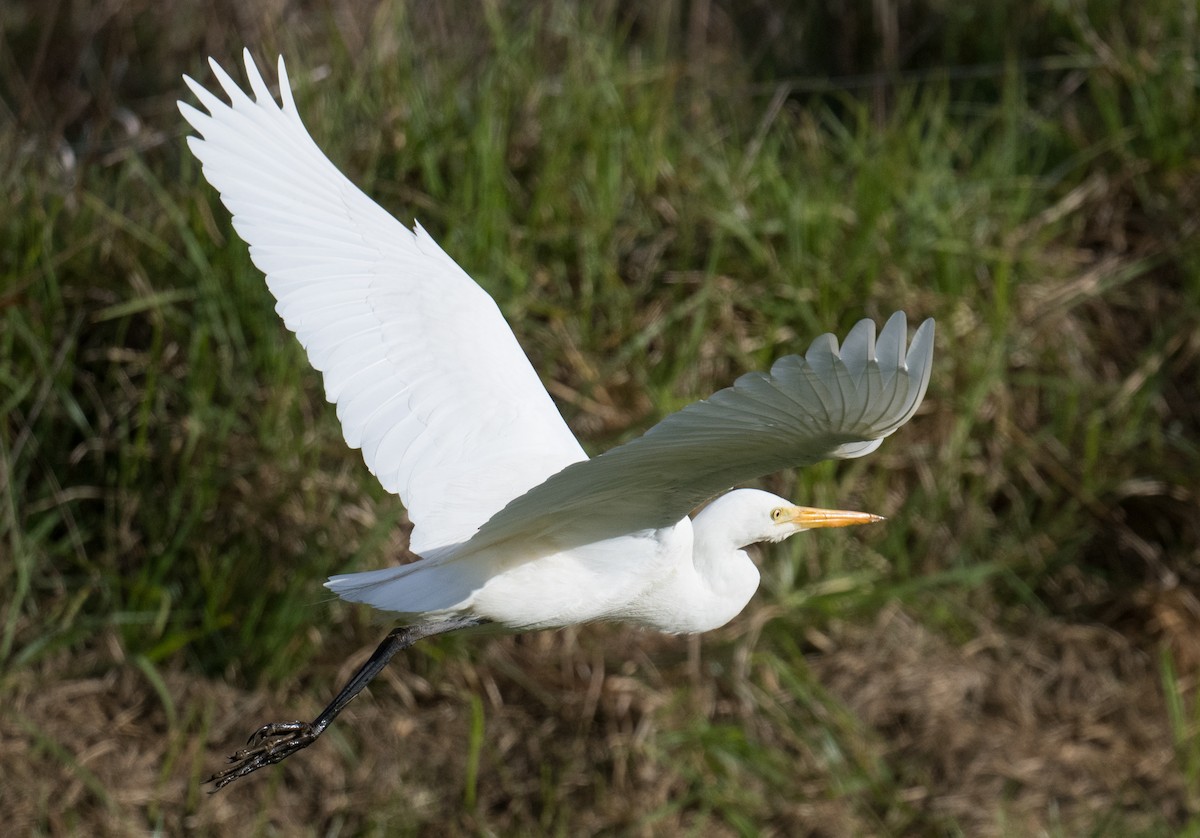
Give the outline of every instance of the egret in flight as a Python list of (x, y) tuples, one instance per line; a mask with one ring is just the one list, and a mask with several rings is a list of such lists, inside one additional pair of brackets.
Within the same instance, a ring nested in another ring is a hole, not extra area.
[(805, 354), (781, 357), (767, 373), (746, 373), (730, 387), (665, 418), (642, 436), (590, 459), (571, 433), (492, 299), (418, 225), (410, 231), (344, 177), (311, 139), (297, 111), (282, 58), (278, 62), (280, 101), (275, 100), (247, 50), (244, 55), (251, 97), (214, 60), (209, 62), (229, 104), (188, 77), (184, 80), (206, 111), (179, 102), (182, 114), (199, 135), (188, 140), (277, 301), (277, 310), (319, 371), (346, 438), (387, 490), (400, 496), (413, 524), (410, 547), (421, 559), (408, 565), (331, 577), (325, 585), (342, 598), (388, 612), (398, 624), (316, 720), (264, 724), (211, 780), (218, 788), (309, 746), (398, 651), (433, 635), (476, 627), (523, 631), (618, 619), (668, 633), (697, 633), (723, 626), (744, 608), (759, 585), (759, 572), (743, 548), (816, 529), (881, 521), (875, 514), (807, 508), (760, 490), (730, 488), (783, 469), (868, 454), (915, 414), (929, 382), (934, 336), (932, 319), (919, 326), (909, 346), (905, 314), (893, 314), (877, 337), (874, 322), (862, 319), (840, 343), (830, 333), (815, 339)]

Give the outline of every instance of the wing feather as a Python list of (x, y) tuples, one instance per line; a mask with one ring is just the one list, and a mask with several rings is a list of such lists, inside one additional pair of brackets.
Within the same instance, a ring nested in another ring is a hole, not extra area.
[(399, 223), (342, 175), (313, 142), (298, 114), (282, 59), (278, 64), (282, 105), (276, 101), (247, 51), (244, 56), (251, 97), (215, 62), (209, 61), (229, 104), (187, 76), (185, 82), (207, 114), (186, 102), (179, 105), (182, 115), (200, 135), (186, 141), (233, 217), (234, 229), (249, 243), (252, 260), (265, 274), (279, 314), (304, 347), (313, 366), (323, 373), (327, 398), (335, 403), (348, 445), (362, 449), (364, 460), (386, 489), (400, 494), (415, 525), (410, 546), (420, 553), (468, 540), (483, 522), (517, 496), (584, 456), (491, 298), (418, 225), (412, 230)]
[(662, 420), (641, 437), (588, 461), (572, 464), (506, 506), (483, 526), (471, 544), (479, 547), (519, 535), (530, 537), (554, 533), (569, 540), (573, 526), (594, 536), (598, 530), (611, 536), (674, 524), (702, 502), (731, 487), (782, 469), (808, 465), (824, 459), (858, 457), (870, 452), (911, 417), (924, 396), (930, 377), (934, 330), (934, 320), (925, 320), (905, 352), (906, 317), (897, 311), (876, 340), (874, 324), (864, 320), (853, 328), (840, 349), (832, 334), (815, 339), (806, 354), (779, 358), (769, 374), (748, 373), (729, 387)]

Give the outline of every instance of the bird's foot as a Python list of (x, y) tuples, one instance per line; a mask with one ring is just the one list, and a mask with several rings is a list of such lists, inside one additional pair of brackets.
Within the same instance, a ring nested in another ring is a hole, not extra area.
[(309, 722), (292, 721), (266, 724), (248, 738), (248, 747), (240, 750), (228, 757), (230, 766), (208, 778), (207, 782), (212, 782), (217, 790), (263, 767), (277, 763), (311, 744), (321, 732), (320, 728)]

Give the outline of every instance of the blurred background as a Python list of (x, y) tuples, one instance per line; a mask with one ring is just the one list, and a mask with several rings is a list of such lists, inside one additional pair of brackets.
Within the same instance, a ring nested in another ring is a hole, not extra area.
[[(1200, 830), (1200, 448), (1200, 22), (1192, 0), (688, 2), (213, 0), (203, 3), (5, 0), (0, 7), (0, 680), (0, 807), (13, 834), (237, 834), (1158, 835)], [(350, 177), (406, 223), (417, 217), (500, 305), (573, 429), (593, 453), (642, 432), (661, 416), (826, 333), (899, 310), (939, 319), (935, 373), (922, 411), (870, 458), (773, 476), (762, 485), (808, 504), (866, 509), (889, 517), (886, 526), (809, 535), (759, 552), (764, 587), (740, 618), (703, 638), (675, 638), (609, 625), (486, 640), (438, 639), (409, 650), (306, 752), (209, 797), (201, 784), (259, 723), (314, 716), (387, 630), (362, 608), (328, 600), (325, 576), (403, 560), (406, 516), (343, 444), (334, 413), (184, 142), (182, 73), (211, 86), (210, 54), (238, 77), (244, 44), (266, 69), (285, 53), (300, 110), (317, 142)]]

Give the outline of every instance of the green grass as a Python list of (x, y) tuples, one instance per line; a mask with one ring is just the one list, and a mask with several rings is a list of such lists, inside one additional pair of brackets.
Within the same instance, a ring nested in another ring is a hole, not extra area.
[[(402, 511), (343, 446), (334, 413), (184, 142), (173, 104), (184, 71), (207, 83), (207, 52), (232, 69), (245, 39), (263, 63), (284, 50), (306, 125), (335, 162), (401, 220), (419, 219), (499, 304), (584, 445), (594, 452), (641, 432), (660, 416), (863, 316), (938, 317), (937, 364), (924, 411), (871, 458), (770, 477), (765, 485), (820, 505), (857, 506), (889, 516), (884, 528), (796, 540), (763, 554), (764, 592), (747, 613), (698, 647), (599, 627), (553, 641), (440, 642), (402, 662), (377, 701), (451, 737), (434, 753), (409, 754), (404, 784), (357, 792), (300, 818), (312, 832), (665, 831), (792, 834), (820, 822), (836, 833), (965, 834), (978, 830), (1117, 834), (1197, 829), (1196, 665), (1170, 603), (1196, 592), (1200, 354), (1200, 75), (1200, 27), (1187, 2), (997, 5), (999, 21), (927, 8), (898, 10), (900, 31), (922, 45), (892, 65), (861, 38), (838, 60), (820, 58), (841, 31), (828, 21), (770, 31), (750, 16), (713, 18), (706, 47), (697, 48), (684, 3), (638, 14), (604, 3), (596, 12), (549, 0), (527, 10), (492, 2), (429, 15), (394, 1), (376, 11), (290, 12), (289, 24), (230, 22), (132, 9), (99, 23), (96, 41), (68, 50), (87, 13), (61, 21), (29, 4), (0, 18), (10, 57), (0, 63), (0, 184), (10, 209), (0, 227), (0, 475), (0, 691), (13, 700), (73, 679), (130, 679), (160, 726), (145, 735), (164, 746), (150, 806), (114, 792), (120, 779), (82, 758), (68, 732), (20, 714), (34, 764), (77, 778), (92, 805), (60, 822), (45, 791), (25, 814), (35, 832), (109, 822), (118, 832), (227, 824), (196, 783), (217, 764), (210, 736), (234, 736), (273, 715), (309, 712), (331, 695), (346, 658), (378, 633), (367, 613), (327, 601), (320, 583), (330, 573), (381, 565), (401, 548)], [(1161, 714), (1148, 720), (1176, 761), (1099, 809), (1094, 798), (1029, 804), (1017, 779), (1000, 800), (945, 773), (953, 758), (908, 737), (915, 723), (873, 727), (852, 698), (824, 684), (880, 612), (899, 608), (954, 662), (998, 636), (1001, 662), (1043, 643), (1034, 626), (1106, 627), (1157, 668)], [(254, 777), (256, 832), (287, 831), (291, 786), (277, 775)], [(190, 680), (266, 692), (244, 721)], [(352, 766), (373, 743), (350, 716), (325, 758)], [(937, 802), (957, 793), (987, 812), (975, 821)], [(76, 86), (95, 93), (93, 105), (54, 110)], [(336, 779), (299, 774), (293, 783), (320, 796)], [(141, 121), (132, 137), (121, 126), (122, 107)], [(226, 794), (220, 806), (250, 807), (250, 797)]]

